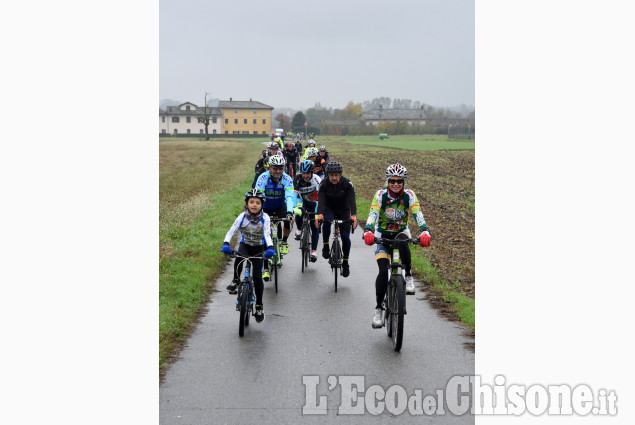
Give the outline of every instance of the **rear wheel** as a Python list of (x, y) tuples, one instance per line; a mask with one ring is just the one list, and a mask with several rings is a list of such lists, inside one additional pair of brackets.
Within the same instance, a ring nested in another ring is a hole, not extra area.
[(252, 301), (253, 301), (252, 293), (250, 290), (249, 293), (247, 307), (247, 311), (245, 317), (245, 326), (247, 326), (249, 325), (250, 317), (252, 313), (252, 305), (253, 305)]
[(248, 292), (246, 284), (245, 286), (241, 287), (240, 308), (239, 334), (242, 337), (244, 334), (244, 328), (248, 319), (246, 319), (247, 313)]
[(403, 340), (404, 318), (406, 297), (405, 290), (405, 281), (403, 276), (394, 276), (394, 290), (395, 298), (394, 302), (395, 310), (392, 315), (392, 323), (393, 333), (392, 337), (393, 343), (393, 347), (395, 351), (400, 351)]

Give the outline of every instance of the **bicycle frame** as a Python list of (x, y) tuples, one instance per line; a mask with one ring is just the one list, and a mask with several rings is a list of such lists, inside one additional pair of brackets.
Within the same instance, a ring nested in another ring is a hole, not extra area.
[(239, 267), (242, 265), (243, 273), (242, 271), (243, 276), (237, 289), (236, 311), (240, 311), (239, 330), (239, 336), (244, 336), (244, 329), (249, 323), (249, 317), (254, 314), (255, 302), (255, 288), (253, 283), (253, 279), (251, 271), (253, 268), (252, 259), (264, 259), (264, 255), (252, 256), (247, 257), (233, 250), (229, 257), (235, 258), (236, 257), (240, 258)]
[[(338, 219), (334, 219), (329, 221), (334, 224), (333, 236), (331, 245), (331, 249), (329, 257), (329, 263), (334, 272), (335, 292), (337, 292), (337, 287), (338, 273), (343, 276), (343, 253), (340, 241), (340, 232), (339, 225), (348, 223), (352, 224), (355, 222), (351, 219), (342, 220)], [(321, 224), (326, 221), (321, 218), (318, 222)], [(351, 233), (354, 233), (355, 228), (351, 225)]]

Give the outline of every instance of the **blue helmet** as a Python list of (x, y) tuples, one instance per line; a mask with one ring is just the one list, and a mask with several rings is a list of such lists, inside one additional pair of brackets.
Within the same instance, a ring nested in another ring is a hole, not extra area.
[(305, 160), (301, 163), (300, 168), (301, 173), (308, 173), (313, 172), (315, 166), (314, 162), (308, 159), (306, 160)]

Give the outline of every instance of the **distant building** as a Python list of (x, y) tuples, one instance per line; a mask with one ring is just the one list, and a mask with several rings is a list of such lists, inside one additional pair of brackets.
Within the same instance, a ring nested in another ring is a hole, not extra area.
[[(177, 106), (167, 106), (165, 111), (159, 108), (159, 130), (160, 134), (169, 134), (173, 135), (190, 134), (205, 134), (205, 127), (203, 122), (204, 114), (204, 109), (190, 102), (186, 102)], [(212, 109), (208, 129), (209, 134), (221, 134), (222, 116), (220, 108), (216, 107), (207, 107)]]
[(405, 121), (411, 126), (415, 124), (425, 125), (427, 118), (424, 109), (385, 109), (381, 108), (371, 110), (362, 113), (362, 119), (365, 125), (371, 125), (369, 124), (377, 125), (381, 123), (387, 124), (390, 123), (395, 123), (398, 121), (404, 122)]
[(269, 135), (272, 128), (272, 115), (273, 107), (256, 101), (233, 101), (231, 97), (229, 101), (219, 101), (219, 106), (222, 116), (222, 134), (265, 135)]

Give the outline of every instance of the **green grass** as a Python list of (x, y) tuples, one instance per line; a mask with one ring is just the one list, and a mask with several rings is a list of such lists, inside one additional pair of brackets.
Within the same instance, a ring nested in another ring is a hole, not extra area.
[(475, 141), (451, 140), (442, 135), (401, 135), (399, 136), (391, 136), (386, 140), (381, 140), (376, 136), (316, 136), (316, 145), (325, 144), (334, 143), (338, 144), (342, 142), (351, 144), (371, 146), (381, 148), (385, 147), (409, 150), (422, 151), (451, 150), (475, 150)]
[[(181, 140), (163, 141), (160, 145), (160, 248), (159, 317), (159, 359), (161, 372), (172, 354), (183, 342), (213, 286), (213, 282), (227, 262), (219, 251), (223, 238), (238, 214), (242, 211), (242, 200), (245, 192), (250, 188), (253, 177), (253, 165), (260, 151), (259, 142), (230, 140), (199, 141)], [(246, 154), (237, 155), (237, 151)]]
[(451, 285), (447, 284), (431, 264), (428, 258), (425, 257), (425, 252), (415, 247), (411, 247), (412, 266), (412, 270), (420, 280), (432, 284), (433, 288), (441, 294), (444, 300), (450, 303), (450, 307), (457, 315), (461, 321), (469, 326), (473, 329), (475, 328), (475, 301), (460, 293), (457, 285)]

